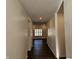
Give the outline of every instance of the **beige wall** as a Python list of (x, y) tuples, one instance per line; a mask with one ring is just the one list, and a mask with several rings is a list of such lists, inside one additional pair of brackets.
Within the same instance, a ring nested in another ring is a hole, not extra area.
[(25, 54), (27, 58), (26, 52), (27, 54), (28, 44), (29, 46), (28, 41), (29, 37), (28, 36), (28, 23), (25, 10), (24, 11), (24, 7), (23, 9), (21, 5), (19, 2), (19, 0), (8, 0), (6, 1), (7, 3), (6, 11), (7, 9), (6, 13), (7, 11), (6, 18), (6, 23), (7, 21), (6, 28), (7, 26), (6, 31), (7, 32), (6, 36), (7, 34), (6, 39), (7, 39), (6, 42), (7, 42), (6, 47), (6, 51), (7, 59), (25, 59)]
[(29, 42), (28, 40), (28, 47), (29, 45), (28, 50), (31, 50), (32, 46), (32, 22), (31, 18), (28, 17), (27, 19), (28, 21), (28, 38)]
[(60, 13), (59, 13), (57, 15), (57, 25), (58, 29), (57, 27), (58, 39), (59, 51), (59, 57), (66, 57), (65, 48), (65, 38), (64, 25), (64, 14)]
[(47, 42), (49, 47), (56, 57), (56, 45), (55, 32), (55, 18), (53, 17), (49, 20), (48, 25), (48, 37)]
[(64, 14), (65, 26), (65, 35), (66, 47), (66, 56), (67, 58), (71, 58), (72, 56), (72, 0), (64, 0)]
[[(70, 0), (64, 0), (64, 19), (65, 33), (65, 42), (66, 54), (66, 58), (71, 58), (72, 56), (72, 1)], [(60, 48), (59, 43), (59, 41), (58, 38), (59, 40), (58, 33), (57, 29), (58, 30), (57, 20), (58, 22), (57, 13), (61, 5), (63, 0), (61, 0), (60, 4), (55, 14), (55, 22), (56, 36), (56, 49), (57, 57), (61, 56), (60, 55), (60, 50), (59, 46)]]

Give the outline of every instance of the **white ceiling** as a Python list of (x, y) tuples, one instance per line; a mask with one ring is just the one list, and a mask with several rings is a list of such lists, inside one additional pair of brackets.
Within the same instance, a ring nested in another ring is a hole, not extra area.
[[(59, 4), (60, 0), (21, 0), (21, 1), (24, 6), (26, 10), (26, 11), (31, 18), (32, 18), (33, 22), (44, 22), (48, 20), (55, 12), (57, 8), (57, 7)], [(42, 17), (44, 19), (41, 20), (38, 18)]]

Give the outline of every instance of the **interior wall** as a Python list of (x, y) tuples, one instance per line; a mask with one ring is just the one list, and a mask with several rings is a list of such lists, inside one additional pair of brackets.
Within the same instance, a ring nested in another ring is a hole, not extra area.
[(57, 22), (58, 18), (57, 17), (57, 13), (63, 1), (64, 1), (64, 19), (65, 33), (65, 42), (66, 54), (66, 58), (72, 58), (72, 0), (61, 0), (60, 4), (55, 14), (55, 22), (56, 36), (56, 52), (57, 54), (56, 55), (58, 59), (60, 55), (59, 54), (59, 50), (60, 52), (59, 48), (59, 44), (57, 30), (58, 29)]
[(57, 28), (58, 35), (58, 39), (59, 51), (59, 57), (66, 57), (65, 48), (65, 37), (64, 24), (64, 13), (60, 12), (62, 13), (58, 13), (57, 16), (57, 24), (58, 30)]
[(28, 21), (28, 40), (29, 40), (28, 44), (29, 48), (28, 46), (28, 51), (30, 51), (32, 47), (32, 33), (33, 35), (32, 30), (32, 22), (31, 18), (28, 17), (27, 19)]
[(64, 0), (64, 14), (65, 26), (65, 39), (66, 43), (65, 41), (66, 45), (66, 56), (67, 58), (71, 58), (72, 56), (72, 0)]
[(26, 55), (28, 48), (29, 44), (27, 43), (29, 42), (28, 39), (29, 39), (28, 35), (29, 31), (28, 33), (28, 25), (29, 27), (28, 22), (26, 15), (27, 17), (25, 10), (21, 4), (20, 5), (19, 0), (7, 0), (6, 3), (7, 3), (6, 10), (7, 14), (6, 15), (6, 33), (7, 31), (6, 38), (6, 44), (7, 42), (6, 47), (6, 53), (7, 59), (25, 59), (25, 55), (27, 59), (27, 53)]
[(48, 37), (47, 42), (49, 47), (56, 57), (56, 45), (55, 32), (55, 17), (54, 16), (49, 20), (48, 25)]

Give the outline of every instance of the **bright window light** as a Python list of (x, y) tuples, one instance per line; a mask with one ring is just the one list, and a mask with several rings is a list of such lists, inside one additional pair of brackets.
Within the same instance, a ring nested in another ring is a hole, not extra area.
[(36, 36), (42, 36), (42, 29), (35, 29), (34, 34)]

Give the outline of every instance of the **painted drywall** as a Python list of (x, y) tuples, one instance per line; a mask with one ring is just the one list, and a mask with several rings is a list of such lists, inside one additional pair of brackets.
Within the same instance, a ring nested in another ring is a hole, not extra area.
[(25, 59), (25, 55), (27, 59), (27, 54), (26, 54), (29, 47), (29, 43), (28, 45), (29, 39), (28, 35), (29, 31), (28, 33), (28, 28), (29, 24), (28, 26), (28, 20), (26, 16), (27, 16), (25, 10), (21, 4), (20, 4), (19, 0), (7, 0), (6, 3), (7, 1), (6, 12), (7, 12), (6, 17), (6, 33), (7, 31), (6, 38), (6, 44), (7, 42), (6, 47), (6, 53), (7, 59)]
[(56, 55), (58, 59), (60, 55), (59, 54), (60, 50), (59, 52), (59, 44), (58, 39), (58, 35), (57, 28), (58, 30), (57, 21), (57, 13), (63, 1), (64, 1), (64, 19), (65, 33), (65, 42), (66, 54), (66, 58), (71, 58), (72, 56), (72, 1), (70, 0), (61, 0), (61, 1), (57, 10), (55, 14), (55, 22), (56, 36)]
[(32, 47), (32, 21), (30, 17), (27, 18), (28, 22), (28, 41), (29, 39), (28, 44), (28, 51), (30, 51)]
[(57, 34), (58, 38), (58, 42), (59, 48), (58, 46), (59, 50), (59, 57), (66, 57), (65, 48), (65, 37), (64, 24), (64, 14), (62, 13), (57, 13), (57, 25), (58, 29), (57, 27), (57, 32), (58, 36)]
[(56, 46), (55, 33), (55, 21), (53, 20), (55, 20), (53, 16), (49, 21), (48, 24), (48, 37), (47, 42), (49, 47), (56, 57)]
[(67, 58), (71, 58), (72, 56), (72, 0), (64, 0), (64, 14), (65, 26), (65, 35), (66, 47), (66, 56)]

